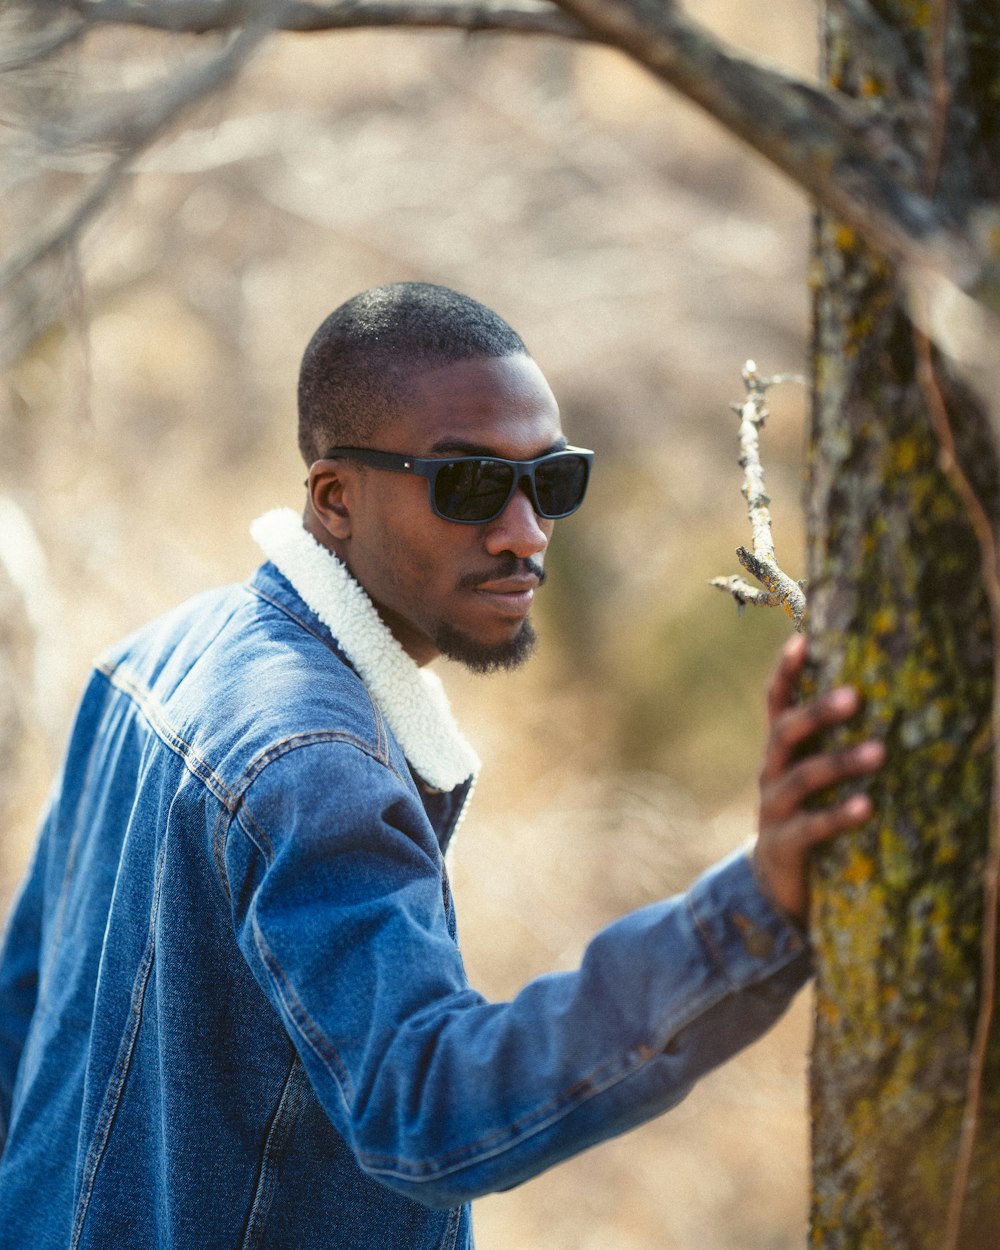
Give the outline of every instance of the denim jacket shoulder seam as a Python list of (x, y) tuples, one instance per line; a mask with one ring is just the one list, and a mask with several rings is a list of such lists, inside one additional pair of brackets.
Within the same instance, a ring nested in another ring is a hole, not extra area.
[(354, 747), (388, 769), (401, 781), (406, 780), (392, 762), (383, 735), (383, 728), (379, 722), (376, 727), (374, 744), (366, 737), (347, 729), (335, 728), (297, 731), (286, 735), (270, 743), (252, 760), (244, 771), (238, 788), (234, 793), (235, 807), (245, 803), (246, 792), (269, 764), (293, 750), (324, 743), (341, 742)]
[(231, 809), (235, 806), (235, 795), (218, 774), (171, 725), (159, 700), (143, 685), (134, 678), (123, 664), (115, 665), (99, 662), (97, 668), (116, 688), (133, 701), (142, 712), (149, 726), (165, 745), (182, 759), (189, 772), (200, 779), (219, 800)]
[(268, 765), (294, 750), (324, 743), (338, 742), (355, 748), (389, 770), (400, 782), (404, 781), (397, 769), (366, 740), (345, 730), (316, 730), (291, 735), (272, 744), (254, 760), (244, 774), (230, 813), (231, 818), (218, 833), (219, 849), (216, 854), (217, 865), (224, 862), (224, 846), (234, 818), (270, 865), (273, 854), (273, 847), (269, 835), (250, 810), (247, 794), (251, 786), (263, 773)]

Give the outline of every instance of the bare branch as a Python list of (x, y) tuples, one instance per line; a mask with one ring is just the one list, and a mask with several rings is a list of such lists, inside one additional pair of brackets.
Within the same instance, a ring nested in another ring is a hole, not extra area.
[(856, 228), (872, 247), (906, 270), (938, 272), (986, 303), (1000, 302), (1000, 281), (992, 264), (988, 229), (967, 234), (919, 189), (920, 172), (912, 155), (903, 149), (864, 106), (839, 93), (811, 85), (751, 59), (734, 55), (723, 44), (672, 4), (661, 6), (634, 0), (557, 0), (560, 6), (590, 28), (600, 39), (617, 46), (704, 109), (784, 172), (822, 206)]
[[(452, 0), (271, 0), (261, 17), (272, 29), (307, 31), (399, 26), (509, 32), (594, 40), (616, 46), (704, 108), (730, 130), (779, 167), (822, 206), (855, 227), (871, 246), (908, 271), (943, 273), (949, 281), (987, 303), (1000, 301), (1000, 273), (989, 263), (993, 221), (971, 212), (967, 233), (921, 190), (918, 164), (866, 107), (839, 93), (806, 82), (734, 53), (673, 5), (636, 0), (513, 0), (500, 4)], [(130, 23), (173, 31), (204, 32), (234, 29), (248, 20), (247, 0), (68, 0), (69, 8), (87, 27), (100, 23)], [(903, 46), (889, 43), (891, 72), (909, 74)]]
[(806, 606), (805, 595), (800, 584), (783, 572), (776, 561), (768, 499), (764, 486), (764, 475), (760, 457), (759, 432), (768, 415), (765, 399), (767, 389), (778, 382), (803, 379), (781, 374), (771, 378), (761, 378), (752, 359), (746, 363), (742, 374), (748, 393), (743, 405), (733, 405), (740, 414), (740, 464), (744, 471), (743, 493), (747, 503), (753, 541), (753, 552), (744, 547), (737, 548), (737, 557), (742, 567), (765, 588), (761, 591), (737, 576), (712, 579), (711, 584), (730, 593), (740, 606), (781, 606), (794, 621), (796, 629), (801, 628)]
[[(116, 151), (85, 190), (55, 222), (42, 227), (38, 234), (0, 268), (0, 290), (18, 304), (18, 285), (36, 265), (72, 245), (82, 230), (119, 186), (137, 155), (153, 144), (179, 116), (236, 76), (248, 58), (270, 31), (270, 26), (256, 21), (229, 39), (219, 54), (174, 77), (165, 91), (142, 97), (141, 105), (134, 104), (127, 121), (121, 117), (117, 130)], [(4, 358), (10, 359), (20, 348), (19, 335), (5, 336)], [(88, 119), (87, 133), (91, 138), (96, 134), (92, 119)]]
[[(727, 577), (719, 577), (711, 579), (709, 584), (725, 591), (732, 596), (741, 610), (747, 606), (771, 607), (776, 605), (769, 592), (758, 587), (753, 586), (738, 575), (731, 575)], [(740, 547), (739, 551), (746, 550)]]
[(85, 24), (75, 19), (40, 38), (26, 42), (15, 48), (7, 48), (0, 55), (0, 73), (7, 73), (24, 70), (35, 66), (56, 55), (81, 39), (85, 32)]
[[(617, 46), (702, 107), (778, 167), (824, 207), (855, 227), (871, 246), (905, 268), (943, 273), (952, 283), (989, 303), (1000, 301), (1000, 281), (989, 261), (989, 226), (969, 236), (920, 190), (917, 163), (865, 108), (839, 93), (805, 82), (731, 52), (673, 4), (656, 5), (637, 0), (557, 0), (558, 7), (540, 0), (516, 0), (503, 6), (457, 0), (387, 0), (275, 0), (270, 19), (275, 29), (301, 31), (397, 26), (501, 31), (595, 40)], [(129, 23), (188, 32), (228, 29), (241, 23), (246, 12), (240, 0), (74, 0), (74, 8), (89, 22)], [(868, 14), (872, 37), (878, 39), (888, 72), (898, 77), (913, 77), (905, 49), (893, 32)], [(935, 75), (935, 116), (941, 116), (940, 75)], [(940, 12), (948, 0), (936, 0)]]
[(951, 89), (947, 69), (947, 36), (952, 0), (932, 0), (931, 29), (929, 44), (929, 73), (933, 106), (931, 114), (931, 121), (925, 177), (928, 190), (932, 193), (938, 181), (944, 148), (948, 112), (951, 100)]
[[(371, 26), (453, 27), (471, 32), (490, 29), (585, 39), (587, 32), (553, 5), (534, 0), (516, 0), (500, 5), (448, 0), (337, 0), (324, 4), (295, 0), (71, 0), (46, 10), (49, 28), (28, 33), (3, 64), (9, 70), (28, 69), (82, 37), (98, 23), (125, 23), (186, 33), (222, 32), (228, 36), (226, 51), (169, 81), (165, 88), (104, 95), (85, 109), (68, 112), (64, 122), (37, 111), (30, 116), (30, 127), (42, 148), (11, 164), (6, 187), (46, 166), (84, 173), (86, 184), (53, 222), (40, 220), (0, 268), (0, 288), (18, 308), (16, 321), (22, 332), (5, 341), (15, 353), (35, 319), (24, 311), (25, 290), (12, 291), (34, 268), (69, 244), (103, 207), (130, 171), (134, 158), (155, 142), (178, 116), (232, 79), (259, 42), (274, 29), (306, 31)], [(10, 11), (12, 21), (31, 13), (27, 9)]]
[[(454, 28), (470, 32), (493, 31), (554, 36), (572, 39), (593, 39), (585, 27), (550, 4), (528, 0), (496, 5), (453, 0), (337, 0), (327, 3), (312, 3), (308, 0), (275, 0), (269, 19), (274, 30), (300, 32), (315, 32), (368, 27), (393, 27)], [(247, 6), (239, 0), (76, 0), (73, 7), (90, 23), (131, 24), (175, 32), (202, 33), (231, 29), (244, 24)]]

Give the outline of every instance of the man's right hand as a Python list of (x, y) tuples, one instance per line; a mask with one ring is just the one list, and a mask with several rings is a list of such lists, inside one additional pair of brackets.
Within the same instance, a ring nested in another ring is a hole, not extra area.
[(840, 687), (802, 704), (796, 703), (796, 688), (807, 654), (806, 638), (796, 634), (786, 645), (768, 692), (769, 734), (760, 778), (759, 833), (753, 855), (758, 882), (770, 900), (796, 922), (805, 921), (808, 905), (808, 859), (811, 848), (844, 831), (862, 825), (872, 814), (871, 800), (860, 792), (825, 807), (813, 808), (806, 804), (816, 793), (850, 779), (868, 776), (882, 766), (885, 758), (885, 746), (876, 739), (843, 749), (800, 755), (801, 747), (816, 734), (848, 721), (860, 707), (860, 698), (852, 687)]

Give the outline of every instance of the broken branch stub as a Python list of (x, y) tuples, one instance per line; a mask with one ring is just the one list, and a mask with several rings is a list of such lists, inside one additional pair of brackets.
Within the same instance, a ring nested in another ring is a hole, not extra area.
[(740, 415), (739, 434), (740, 453), (739, 462), (744, 471), (743, 494), (747, 502), (752, 538), (752, 550), (742, 546), (737, 549), (739, 564), (761, 585), (755, 586), (738, 575), (713, 578), (710, 583), (733, 596), (741, 610), (746, 606), (780, 606), (791, 617), (797, 630), (801, 629), (806, 607), (806, 597), (801, 585), (782, 570), (776, 560), (769, 507), (770, 500), (764, 488), (764, 473), (760, 455), (759, 432), (768, 415), (765, 398), (769, 387), (783, 381), (802, 381), (797, 375), (782, 374), (767, 378), (761, 376), (754, 361), (748, 359), (741, 373), (748, 393), (743, 403), (732, 406)]

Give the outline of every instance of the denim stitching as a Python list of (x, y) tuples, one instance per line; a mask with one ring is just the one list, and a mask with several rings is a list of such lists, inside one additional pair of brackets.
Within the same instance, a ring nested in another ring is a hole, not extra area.
[(224, 805), (220, 805), (212, 837), (212, 856), (218, 878), (228, 903), (232, 905), (232, 896), (224, 861), (224, 856), (228, 835), (228, 831), (231, 822), (224, 819), (227, 815), (232, 816)]
[[(320, 641), (328, 648), (340, 656), (341, 652), (331, 644), (329, 632), (319, 630), (309, 621), (297, 613), (287, 605), (255, 585), (249, 584), (245, 587), (249, 593), (257, 596), (277, 609), (287, 616), (307, 632)], [(355, 666), (351, 665), (352, 671)]]
[(133, 1055), (142, 1015), (142, 1010), (155, 958), (155, 928), (167, 843), (164, 837), (159, 854), (156, 868), (146, 944), (133, 987), (127, 1022), (85, 1163), (70, 1246), (70, 1250), (76, 1250), (82, 1233), (98, 1171), (109, 1141), (112, 1127), (117, 1114)]
[[(549, 1127), (563, 1118), (581, 1104), (613, 1087), (659, 1057), (660, 1047), (641, 1046), (623, 1058), (610, 1060), (528, 1114), (479, 1140), (419, 1165), (391, 1156), (359, 1152), (359, 1156), (371, 1171), (406, 1179), (432, 1179), (478, 1163)], [(729, 992), (742, 992), (747, 986), (732, 984), (727, 978), (721, 978), (728, 988), (722, 992), (706, 994), (689, 1002), (685, 1013), (676, 1012), (671, 1036), (676, 1036)], [(791, 952), (771, 961), (768, 975), (774, 975), (797, 957), (799, 952)]]
[(349, 1110), (355, 1096), (348, 1071), (334, 1048), (308, 1012), (298, 999), (280, 964), (269, 947), (254, 914), (252, 920), (254, 939), (263, 962), (272, 979), (287, 1014), (302, 1036), (335, 1081), (345, 1105)]
[[(250, 810), (246, 800), (246, 792), (268, 764), (294, 749), (330, 742), (341, 742), (355, 747), (375, 759), (369, 743), (345, 731), (323, 730), (292, 735), (270, 746), (252, 762), (244, 774), (232, 808), (228, 813), (239, 825), (269, 865), (273, 858), (273, 845), (266, 831)], [(228, 899), (232, 897), (225, 864), (225, 850), (232, 825), (232, 819), (224, 825), (220, 816), (213, 844), (213, 854), (222, 885)], [(253, 827), (248, 829), (246, 821)]]
[(685, 904), (700, 938), (711, 957), (714, 967), (723, 977), (729, 985), (733, 986), (733, 982), (729, 978), (723, 955), (714, 941), (710, 931), (703, 922), (694, 904), (694, 900), (689, 898)]
[(162, 704), (133, 678), (129, 676), (123, 666), (113, 667), (99, 666), (99, 670), (108, 678), (111, 683), (134, 701), (142, 710), (151, 728), (164, 743), (182, 758), (190, 772), (204, 781), (216, 796), (228, 806), (232, 805), (233, 797), (229, 789), (208, 763), (198, 755), (191, 745), (173, 729), (167, 720)]
[[(271, 745), (253, 761), (244, 774), (240, 788), (236, 795), (232, 815), (270, 865), (273, 858), (273, 844), (265, 829), (250, 811), (246, 796), (249, 789), (268, 765), (293, 750), (324, 743), (340, 742), (357, 749), (391, 771), (399, 780), (403, 780), (388, 761), (380, 759), (374, 754), (370, 743), (346, 731), (336, 730), (318, 730), (291, 735)], [(245, 821), (249, 822), (254, 829), (247, 828)], [(260, 843), (254, 835), (254, 830), (259, 835)], [(224, 849), (221, 862), (224, 870)]]
[(376, 746), (379, 760), (391, 769), (395, 774), (396, 770), (391, 766), (389, 739), (382, 712), (367, 686), (363, 686), (368, 697), (375, 723), (376, 735)]
[[(54, 950), (61, 941), (65, 918), (65, 911), (71, 886), (71, 879), (79, 849), (82, 834), (79, 810), (74, 820), (73, 830), (66, 856), (64, 873), (56, 908), (51, 941), (51, 945)], [(97, 765), (97, 752), (90, 752), (83, 783), (83, 793), (90, 793), (93, 771)], [(38, 1000), (43, 1003), (47, 998), (47, 977), (46, 988), (39, 987)], [(54, 813), (48, 812), (47, 819), (51, 818)]]
[[(273, 859), (273, 846), (268, 835), (250, 811), (247, 805), (243, 802), (235, 814), (235, 820), (245, 832), (269, 867)], [(253, 826), (252, 830), (244, 824), (243, 817)], [(263, 845), (258, 842), (254, 832), (258, 834)]]
[(243, 775), (239, 789), (235, 796), (234, 810), (244, 798), (246, 792), (266, 766), (290, 751), (312, 745), (335, 742), (340, 742), (354, 747), (388, 769), (401, 781), (405, 779), (386, 757), (380, 754), (378, 745), (373, 747), (369, 740), (347, 730), (337, 729), (320, 729), (291, 734), (269, 745), (249, 764)]
[(293, 1059), (281, 1091), (262, 1151), (261, 1163), (241, 1250), (250, 1250), (261, 1245), (266, 1231), (266, 1222), (275, 1193), (277, 1180), (276, 1171), (302, 1107), (306, 1076), (298, 1056), (293, 1051)]
[(454, 1250), (456, 1244), (463, 1211), (463, 1207), (453, 1207), (449, 1212), (448, 1222), (445, 1228), (443, 1240), (439, 1244), (438, 1250)]
[(370, 1170), (404, 1178), (425, 1179), (443, 1175), (501, 1152), (515, 1142), (537, 1134), (563, 1118), (578, 1106), (624, 1080), (649, 1060), (651, 1052), (643, 1048), (620, 1058), (610, 1060), (527, 1115), (478, 1140), (419, 1165), (395, 1157), (359, 1152), (359, 1156)]
[(283, 613), (311, 635), (316, 638), (346, 664), (357, 677), (370, 702), (375, 720), (377, 758), (392, 769), (399, 776), (390, 759), (390, 736), (386, 727), (382, 710), (366, 684), (362, 679), (353, 661), (339, 648), (326, 630), (321, 632), (307, 620), (287, 605), (275, 598), (259, 587), (249, 584), (247, 590)]
[[(400, 780), (404, 780), (390, 759), (388, 738), (381, 712), (367, 688), (363, 686), (372, 708), (376, 741), (374, 748), (371, 742), (347, 731), (335, 730), (320, 730), (294, 735), (272, 744), (253, 761), (245, 772), (238, 792), (234, 793), (216, 772), (169, 723), (162, 705), (122, 667), (99, 663), (96, 670), (114, 687), (131, 699), (143, 713), (147, 723), (167, 747), (179, 755), (190, 772), (203, 781), (230, 814), (237, 815), (245, 792), (267, 764), (292, 749), (321, 742), (341, 741), (354, 746), (387, 768)], [(224, 865), (225, 845), (231, 824), (224, 826), (220, 815), (213, 840), (213, 855), (222, 888), (231, 902), (231, 891)], [(269, 861), (273, 854), (269, 838), (248, 811), (246, 815), (267, 845), (266, 849), (258, 847)], [(255, 841), (250, 830), (245, 831)], [(307, 629), (307, 622), (299, 622)]]

